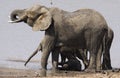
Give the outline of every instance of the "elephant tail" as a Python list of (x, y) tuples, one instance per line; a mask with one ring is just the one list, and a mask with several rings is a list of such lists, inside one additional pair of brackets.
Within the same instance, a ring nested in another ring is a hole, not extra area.
[(39, 51), (41, 50), (42, 53), (42, 43), (40, 43), (38, 47), (27, 60), (24, 65), (25, 67), (29, 61), (30, 61), (32, 57), (36, 55), (38, 52)]
[(36, 55), (38, 53), (38, 49), (34, 51), (32, 55), (28, 58), (24, 65), (25, 67), (29, 61), (30, 61), (32, 57)]

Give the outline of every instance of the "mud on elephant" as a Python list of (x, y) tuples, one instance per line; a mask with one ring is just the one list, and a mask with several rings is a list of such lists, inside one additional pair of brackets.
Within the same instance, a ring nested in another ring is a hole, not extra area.
[[(44, 41), (45, 40), (42, 50), (43, 51), (41, 61), (42, 70), (41, 71), (41, 76), (46, 76), (47, 62), (50, 52), (53, 51), (52, 54), (53, 52), (53, 57), (59, 56), (57, 55), (59, 54), (58, 52), (54, 52), (54, 48), (57, 43), (62, 43), (62, 45), (67, 46), (71, 48), (78, 49), (88, 49), (86, 50), (90, 52), (90, 61), (86, 71), (96, 71), (101, 70), (101, 61), (102, 51), (99, 51), (101, 45), (105, 35), (108, 30), (108, 26), (104, 18), (101, 14), (94, 10), (90, 9), (80, 9), (76, 11), (72, 12), (65, 11), (61, 9), (57, 8), (48, 8), (44, 6), (39, 5), (35, 5), (30, 8), (22, 10), (20, 10), (19, 9), (19, 13), (11, 13), (11, 17), (12, 23), (24, 22), (31, 26), (34, 31), (45, 31)], [(58, 63), (58, 58), (53, 59), (53, 68), (57, 69), (56, 68)], [(21, 14), (20, 12), (21, 11)]]

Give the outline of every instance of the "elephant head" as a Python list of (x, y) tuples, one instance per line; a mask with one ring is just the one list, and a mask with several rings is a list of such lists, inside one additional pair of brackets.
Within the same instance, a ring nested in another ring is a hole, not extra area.
[(48, 9), (49, 8), (43, 7), (45, 6), (36, 5), (31, 8), (22, 10), (14, 10), (11, 14), (10, 16), (11, 20), (10, 22), (14, 23), (23, 22), (27, 23), (30, 27), (31, 26), (34, 31), (39, 31), (39, 30), (43, 31), (47, 29), (48, 29), (51, 24), (52, 20), (51, 15)]

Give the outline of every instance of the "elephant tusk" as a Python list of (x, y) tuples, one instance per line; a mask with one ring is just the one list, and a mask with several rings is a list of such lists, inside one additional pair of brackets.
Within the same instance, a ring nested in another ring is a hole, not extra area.
[(10, 23), (16, 23), (16, 21), (10, 21), (12, 20), (8, 21)]
[(11, 20), (7, 22), (11, 23), (15, 23), (23, 21), (20, 19), (17, 20), (13, 21)]
[[(8, 23), (14, 23), (14, 21), (9, 20)], [(11, 16), (8, 16), (9, 19), (11, 19)]]

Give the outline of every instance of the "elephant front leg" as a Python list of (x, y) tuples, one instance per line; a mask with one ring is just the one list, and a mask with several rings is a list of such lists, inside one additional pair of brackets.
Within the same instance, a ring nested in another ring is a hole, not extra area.
[(101, 44), (97, 54), (96, 65), (96, 69), (97, 71), (101, 71), (102, 67), (101, 63), (102, 51), (103, 51), (102, 48), (102, 44)]
[(41, 70), (40, 76), (46, 76), (47, 64), (48, 58), (50, 54), (51, 50), (52, 51), (54, 47), (54, 38), (52, 36), (52, 38), (48, 36), (47, 36), (42, 40), (46, 40), (41, 44), (43, 45), (42, 48), (42, 52), (41, 65), (42, 69)]
[(85, 70), (87, 72), (95, 72), (96, 68), (96, 62), (95, 58), (96, 60), (96, 55), (95, 54), (91, 54), (90, 57), (89, 65), (88, 66)]
[(48, 50), (43, 50), (43, 53), (41, 59), (41, 64), (42, 70), (41, 68), (40, 76), (46, 76), (47, 64), (48, 57), (50, 53), (50, 51)]
[(85, 71), (90, 72), (96, 72), (97, 63), (96, 65), (97, 61), (96, 63), (98, 50), (99, 49), (98, 46), (93, 46), (91, 50), (89, 50), (90, 52), (90, 58), (88, 67), (85, 69)]
[(53, 50), (52, 53), (52, 67), (53, 65), (52, 70), (54, 72), (56, 72), (58, 68), (58, 63), (59, 53), (59, 49), (55, 48), (54, 52)]
[(104, 70), (108, 70), (112, 69), (111, 63), (110, 54), (109, 52), (111, 51), (108, 50), (104, 52), (106, 53), (103, 54), (103, 58), (102, 69)]

